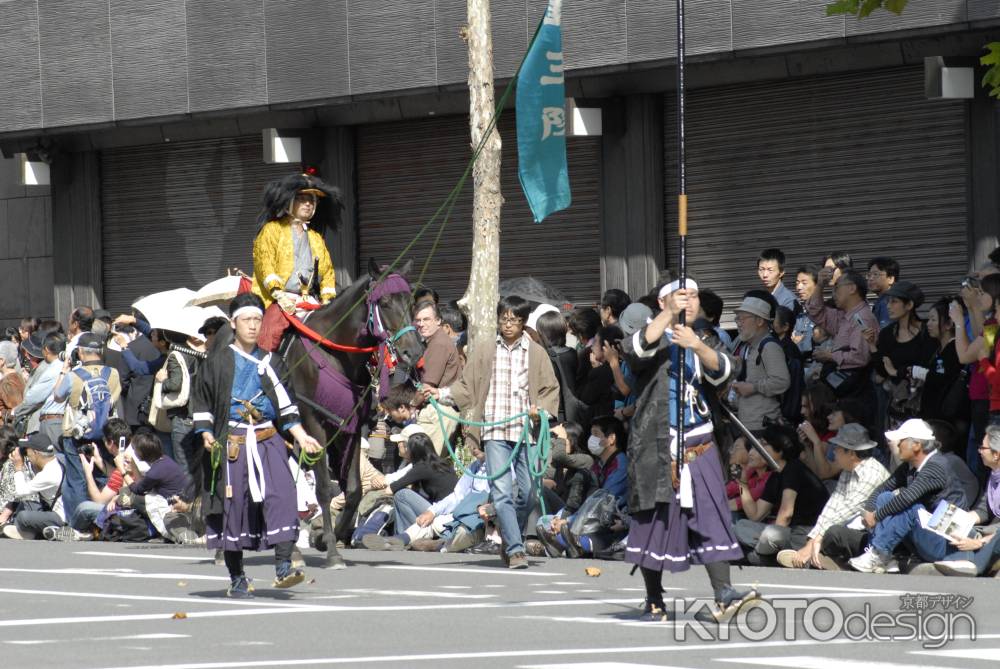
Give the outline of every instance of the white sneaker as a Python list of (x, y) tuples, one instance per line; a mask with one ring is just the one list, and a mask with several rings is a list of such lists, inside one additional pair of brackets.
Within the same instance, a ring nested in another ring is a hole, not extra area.
[(8, 538), (16, 540), (23, 540), (24, 538), (20, 533), (15, 525), (12, 523), (3, 527), (3, 535)]
[(93, 538), (89, 533), (80, 532), (68, 526), (48, 526), (43, 529), (43, 536), (46, 540), (66, 542), (73, 541), (88, 541)]
[(954, 576), (975, 577), (978, 573), (976, 566), (973, 562), (965, 560), (960, 560), (946, 561), (938, 561), (934, 563), (934, 567), (941, 573), (945, 575)]
[(869, 545), (863, 554), (849, 560), (849, 565), (857, 571), (867, 573), (885, 573), (891, 566), (891, 558), (882, 555), (875, 549)]

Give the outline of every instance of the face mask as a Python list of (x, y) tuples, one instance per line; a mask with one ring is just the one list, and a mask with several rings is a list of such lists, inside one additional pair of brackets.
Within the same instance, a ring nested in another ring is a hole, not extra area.
[(587, 447), (589, 451), (592, 455), (597, 456), (601, 454), (604, 448), (601, 444), (601, 439), (598, 437), (593, 435), (588, 438)]

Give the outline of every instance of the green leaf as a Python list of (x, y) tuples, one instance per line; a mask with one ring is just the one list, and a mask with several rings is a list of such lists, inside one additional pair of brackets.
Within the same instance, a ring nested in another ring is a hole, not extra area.
[(826, 12), (828, 16), (841, 15), (848, 14), (855, 15), (858, 10), (860, 0), (836, 0), (835, 2), (829, 3), (826, 7)]
[(985, 66), (988, 66), (981, 83), (983, 87), (988, 89), (988, 95), (995, 98), (1000, 98), (1000, 42), (992, 42), (985, 46), (987, 53), (980, 58), (980, 63)]
[(859, 18), (864, 18), (868, 16), (876, 9), (880, 8), (883, 4), (883, 0), (863, 0), (863, 2), (858, 13)]
[(885, 9), (895, 14), (899, 15), (902, 13), (908, 2), (908, 0), (885, 0)]

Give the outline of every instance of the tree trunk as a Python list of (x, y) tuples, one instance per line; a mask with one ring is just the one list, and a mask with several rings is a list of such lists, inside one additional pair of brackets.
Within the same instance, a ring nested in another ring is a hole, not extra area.
[[(490, 345), (496, 335), (496, 304), (499, 298), (499, 249), (500, 215), (503, 200), (500, 189), (501, 140), (497, 129), (493, 127), (473, 168), (474, 192), (472, 264), (470, 279), (465, 296), (458, 303), (469, 319), (468, 338), (470, 350), (482, 344)], [(490, 0), (467, 0), (468, 28), (470, 111), (471, 139), (473, 150), (480, 144), (493, 119), (495, 107)]]

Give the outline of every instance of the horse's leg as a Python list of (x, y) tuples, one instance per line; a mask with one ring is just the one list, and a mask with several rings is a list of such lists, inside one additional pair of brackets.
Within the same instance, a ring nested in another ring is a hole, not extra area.
[[(341, 569), (347, 567), (336, 548), (336, 541), (334, 536), (330, 505), (332, 497), (332, 486), (328, 458), (333, 445), (331, 444), (326, 450), (326, 457), (322, 458), (313, 469), (316, 480), (317, 499), (319, 503), (323, 522), (323, 540), (326, 544), (327, 556), (324, 568)], [(303, 416), (308, 433), (321, 436), (324, 444), (328, 438), (326, 430), (319, 423), (310, 411), (308, 416)]]
[(337, 519), (336, 536), (341, 537), (346, 537), (345, 541), (349, 541), (353, 528), (353, 522), (362, 498), (362, 491), (360, 471), (360, 434), (345, 435), (338, 440), (342, 442), (344, 448), (350, 449), (350, 462), (347, 474), (347, 480), (343, 482), (343, 492), (345, 496), (345, 507)]

